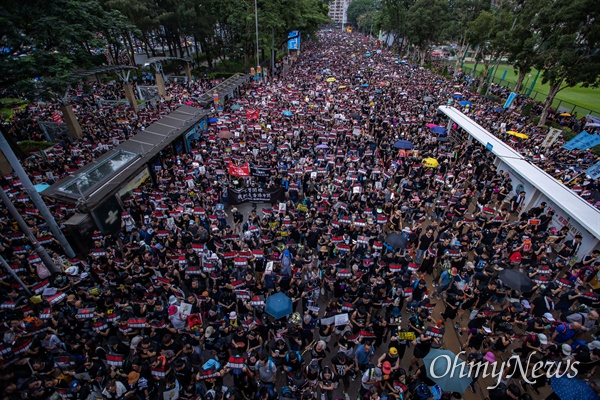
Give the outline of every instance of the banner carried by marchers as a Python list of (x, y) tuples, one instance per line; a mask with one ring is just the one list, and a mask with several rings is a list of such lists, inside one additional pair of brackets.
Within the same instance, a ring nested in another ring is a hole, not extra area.
[(252, 176), (259, 177), (267, 177), (271, 176), (271, 170), (269, 167), (265, 167), (259, 166), (253, 164), (249, 166), (251, 171)]
[(546, 136), (541, 144), (541, 147), (546, 148), (552, 146), (557, 139), (559, 138), (562, 133), (562, 130), (554, 128), (550, 128), (547, 135)]
[(268, 189), (260, 187), (250, 187), (238, 189), (228, 188), (228, 203), (234, 205), (247, 202), (268, 203), (275, 203), (284, 200), (284, 191), (283, 187)]
[(600, 144), (600, 135), (596, 134), (590, 134), (585, 131), (583, 131), (572, 139), (563, 145), (563, 148), (570, 151), (573, 150), (586, 150), (599, 144)]
[(231, 176), (241, 176), (246, 177), (250, 176), (250, 170), (248, 162), (241, 166), (236, 166), (232, 163), (229, 163), (228, 167), (228, 171)]
[(246, 112), (246, 118), (249, 120), (258, 120), (259, 117), (259, 113), (257, 109), (247, 109)]

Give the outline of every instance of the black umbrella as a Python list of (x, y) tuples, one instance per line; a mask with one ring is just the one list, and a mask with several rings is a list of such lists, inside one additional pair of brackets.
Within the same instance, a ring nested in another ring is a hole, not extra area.
[(385, 242), (386, 243), (391, 247), (395, 249), (405, 249), (409, 240), (400, 234), (396, 233), (391, 233), (386, 237)]
[(502, 281), (503, 285), (511, 289), (516, 290), (522, 292), (526, 292), (531, 290), (535, 285), (533, 281), (526, 275), (524, 273), (517, 270), (508, 269), (504, 269), (499, 273), (498, 278)]

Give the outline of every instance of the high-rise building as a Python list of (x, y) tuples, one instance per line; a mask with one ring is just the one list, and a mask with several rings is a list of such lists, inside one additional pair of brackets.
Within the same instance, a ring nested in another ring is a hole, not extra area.
[(347, 9), (349, 5), (352, 0), (330, 0), (329, 5), (329, 11), (328, 15), (331, 20), (337, 23), (347, 23)]

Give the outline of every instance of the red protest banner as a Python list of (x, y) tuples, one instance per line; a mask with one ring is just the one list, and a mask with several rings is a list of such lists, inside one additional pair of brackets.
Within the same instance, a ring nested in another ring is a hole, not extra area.
[(246, 112), (246, 118), (249, 120), (258, 120), (259, 117), (259, 113), (257, 109), (247, 109)]
[(228, 166), (228, 171), (231, 176), (250, 176), (250, 170), (248, 162), (241, 166), (236, 166), (232, 163), (231, 162)]

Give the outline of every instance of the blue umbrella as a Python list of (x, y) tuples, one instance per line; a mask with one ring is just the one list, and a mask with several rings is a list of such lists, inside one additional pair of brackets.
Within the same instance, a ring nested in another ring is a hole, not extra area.
[[(471, 382), (471, 377), (468, 376), (469, 368), (463, 360), (449, 350), (437, 349), (432, 349), (423, 360), (427, 372), (427, 376), (435, 382), (444, 392), (453, 392), (464, 393)], [(461, 371), (464, 371), (467, 376), (461, 377)]]
[(438, 134), (442, 134), (446, 133), (446, 128), (438, 126), (436, 127), (430, 128), (431, 132)]
[(394, 143), (394, 147), (400, 149), (412, 149), (414, 146), (410, 141), (406, 140), (399, 140)]
[(38, 193), (42, 193), (45, 190), (50, 187), (50, 185), (43, 183), (42, 184), (38, 184), (34, 185), (34, 187)]
[(454, 94), (453, 98), (456, 99), (462, 99), (463, 97), (463, 95), (459, 93), (455, 93), (457, 94)]
[(208, 123), (214, 123), (218, 122), (218, 118), (210, 118), (209, 120), (208, 118)]
[(504, 111), (504, 109), (500, 107), (495, 107), (494, 106), (493, 111), (499, 113), (503, 113)]
[(241, 106), (239, 105), (232, 105), (231, 108), (231, 110), (235, 110), (233, 111), (240, 109)]
[(369, 86), (368, 83), (364, 83), (360, 86), (364, 87), (368, 87)]
[(369, 57), (372, 55), (370, 53), (365, 53), (367, 54), (364, 56)]
[(470, 101), (466, 101), (467, 100), (463, 101), (460, 101), (459, 104), (464, 107), (468, 106), (471, 107), (472, 107), (472, 103)]
[(381, 89), (377, 89), (376, 88), (375, 93), (382, 93), (382, 90)]
[(591, 387), (585, 382), (575, 378), (569, 378), (564, 376), (559, 378), (551, 378), (551, 387), (555, 394), (562, 400), (597, 400), (600, 398)]
[(292, 313), (293, 310), (292, 305), (292, 300), (287, 296), (280, 292), (270, 296), (266, 300), (266, 307), (265, 312), (277, 319), (282, 318)]
[(284, 110), (282, 113), (283, 115), (287, 117), (292, 116), (292, 112), (288, 110)]

